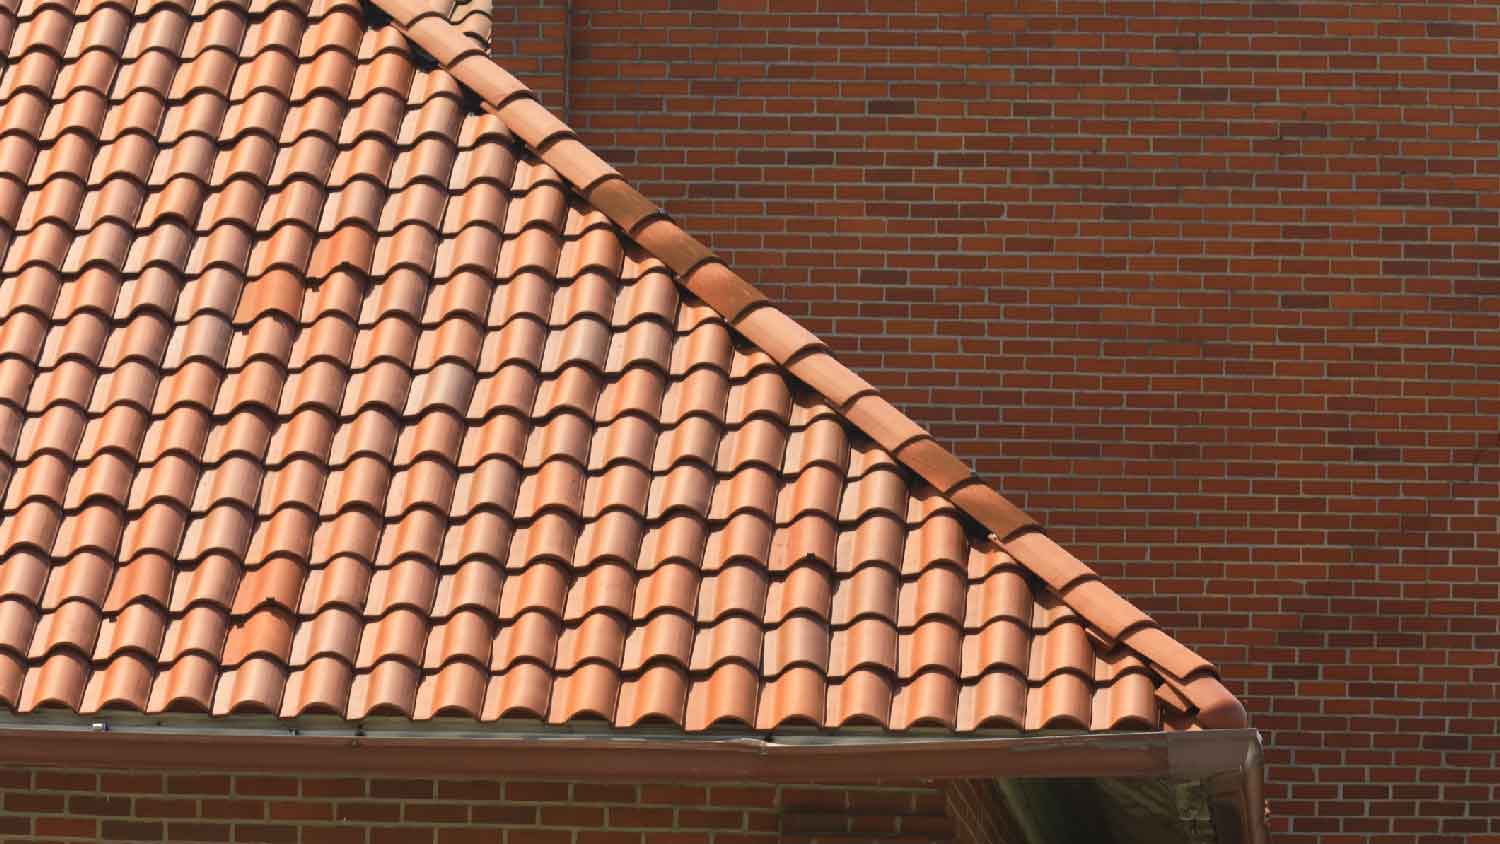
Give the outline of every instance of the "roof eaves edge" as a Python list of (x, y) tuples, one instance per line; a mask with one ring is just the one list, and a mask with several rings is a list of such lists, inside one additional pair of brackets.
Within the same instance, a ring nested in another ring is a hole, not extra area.
[(567, 776), (586, 766), (604, 779), (666, 776), (711, 779), (868, 781), (895, 767), (926, 777), (981, 776), (1200, 776), (1243, 769), (1242, 761), (1259, 749), (1258, 735), (1249, 730), (1216, 732), (1042, 732), (963, 736), (708, 734), (659, 733), (634, 729), (572, 732), (564, 728), (512, 729), (457, 719), (391, 727), (379, 719), (360, 723), (253, 716), (202, 716), (180, 713), (149, 716), (109, 711), (86, 716), (46, 712), (42, 718), (0, 714), (0, 763), (175, 769), (201, 768), (206, 753), (226, 766), (247, 770), (298, 768), (328, 772), (370, 770), (378, 773)]
[[(537, 100), (537, 96), (427, 0), (372, 0), (406, 36), (479, 97), (486, 109), (498, 115), (513, 133), (595, 207), (673, 272), (677, 282), (722, 316), (756, 346), (829, 401), (842, 416), (986, 528), (1010, 555), (1037, 574), (1088, 622), (1114, 636), (1163, 672), (1178, 690), (1199, 709), (1201, 726), (1236, 729), (1247, 725), (1244, 708), (1223, 685), (1212, 666), (1162, 631), (1154, 621), (1097, 578), (1093, 571), (1044, 534), (1039, 523), (978, 477), (966, 464), (835, 357), (821, 340), (769, 302), (765, 296), (624, 179), (619, 172), (577, 139), (576, 133)], [(1077, 586), (1094, 583), (1085, 594)]]

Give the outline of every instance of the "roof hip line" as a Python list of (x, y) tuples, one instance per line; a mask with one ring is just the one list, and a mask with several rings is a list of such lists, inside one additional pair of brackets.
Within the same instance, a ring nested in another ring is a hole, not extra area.
[(1219, 680), (1212, 665), (1162, 631), (1155, 621), (1108, 586), (1086, 565), (1044, 534), (1040, 524), (990, 486), (923, 428), (879, 394), (875, 387), (837, 360), (821, 340), (769, 302), (765, 295), (626, 181), (621, 174), (581, 142), (574, 131), (543, 106), (529, 88), (490, 57), (486, 49), (427, 0), (370, 0), (416, 45), (467, 88), (521, 140), (589, 202), (674, 273), (675, 281), (708, 305), (761, 350), (830, 402), (839, 414), (991, 532), (993, 540), (1057, 592), (1064, 602), (1103, 634), (1128, 646), (1158, 669), (1170, 688), (1200, 710), (1199, 723), (1208, 728), (1237, 728), (1247, 726), (1246, 710)]

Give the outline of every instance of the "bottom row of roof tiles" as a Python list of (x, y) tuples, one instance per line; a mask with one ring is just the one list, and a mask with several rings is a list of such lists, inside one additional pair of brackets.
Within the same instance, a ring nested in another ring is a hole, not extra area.
[[(475, 562), (441, 575), (430, 612), (404, 605), (370, 618), (342, 603), (325, 604), (308, 616), (271, 604), (238, 618), (208, 602), (175, 612), (141, 599), (106, 614), (76, 597), (40, 614), (24, 599), (0, 600), (0, 700), (22, 711), (55, 705), (90, 713), (104, 709), (268, 712), (288, 716), (325, 712), (355, 718), (384, 714), (416, 717), (523, 718), (549, 720), (600, 719), (622, 726), (661, 721), (696, 730), (729, 723), (768, 729), (793, 724), (957, 728), (1151, 728), (1157, 725), (1156, 683), (1142, 664), (1122, 651), (1104, 651), (1078, 619), (1011, 566), (1001, 564), (977, 580), (944, 574), (947, 599), (922, 595), (921, 576), (896, 590), (899, 610), (845, 616), (861, 576), (886, 571), (877, 566), (830, 579), (832, 617), (824, 618), (798, 607), (770, 622), (777, 609), (752, 599), (749, 607), (715, 617), (711, 593), (730, 575), (740, 593), (783, 591), (800, 574), (830, 581), (819, 566), (801, 566), (775, 581), (743, 564), (706, 577), (677, 564), (639, 578), (625, 567), (600, 567), (566, 586), (559, 566), (541, 563), (510, 577)], [(652, 607), (668, 572), (697, 585), (702, 594)], [(480, 579), (503, 582), (485, 604), (455, 603), (455, 591), (474, 590)], [(551, 581), (567, 595), (507, 597)], [(945, 601), (959, 603), (958, 615), (916, 613)], [(608, 596), (601, 576), (629, 594)]]

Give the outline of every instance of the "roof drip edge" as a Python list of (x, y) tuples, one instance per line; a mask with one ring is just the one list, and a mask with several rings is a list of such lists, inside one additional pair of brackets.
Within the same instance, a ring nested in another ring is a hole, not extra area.
[(1252, 771), (1246, 760), (1260, 759), (1260, 735), (1252, 729), (1179, 732), (1021, 732), (992, 735), (924, 737), (916, 736), (731, 732), (716, 735), (612, 730), (561, 732), (550, 728), (486, 727), (466, 721), (432, 730), (369, 722), (333, 724), (255, 716), (214, 717), (186, 715), (151, 718), (123, 712), (102, 718), (58, 713), (41, 721), (0, 716), (0, 761), (14, 765), (37, 764), (187, 770), (204, 767), (207, 758), (219, 769), (305, 771), (549, 777), (576, 777), (581, 770), (598, 779), (682, 778), (861, 782), (887, 777), (895, 765), (906, 776), (921, 778), (990, 777), (1171, 776), (1190, 778)]

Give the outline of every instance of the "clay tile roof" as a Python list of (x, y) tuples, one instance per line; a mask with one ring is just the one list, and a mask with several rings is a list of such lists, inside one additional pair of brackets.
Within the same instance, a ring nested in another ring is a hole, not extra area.
[(377, 715), (763, 729), (791, 727), (1154, 729), (1243, 725), (1243, 712), (1207, 664), (1132, 606), (608, 167), (486, 54), (488, 2), (308, 0), (0, 0), (0, 703), (19, 714), (38, 710)]

